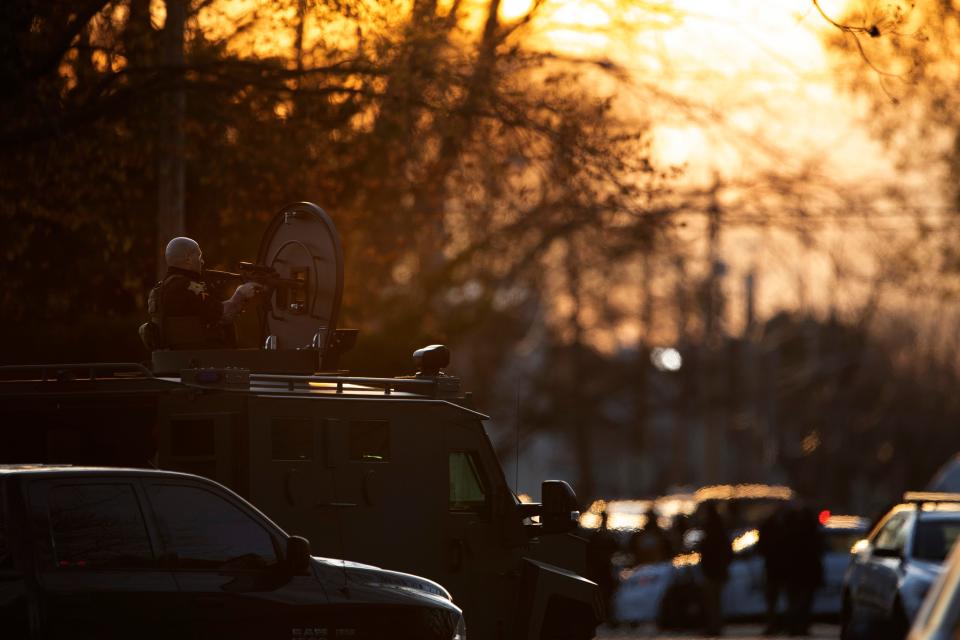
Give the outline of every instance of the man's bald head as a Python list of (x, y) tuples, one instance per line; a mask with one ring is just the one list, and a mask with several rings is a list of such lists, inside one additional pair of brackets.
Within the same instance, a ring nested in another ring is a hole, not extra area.
[(171, 240), (166, 247), (165, 254), (165, 259), (168, 267), (174, 267), (188, 270), (200, 273), (202, 270), (202, 252), (197, 242), (190, 238), (184, 237), (176, 237)]

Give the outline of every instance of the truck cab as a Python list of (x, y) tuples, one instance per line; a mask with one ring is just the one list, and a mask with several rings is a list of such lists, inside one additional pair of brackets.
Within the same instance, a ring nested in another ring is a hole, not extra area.
[(231, 491), (208, 479), (187, 474), (136, 469), (26, 465), (0, 466), (0, 625), (8, 638), (230, 637), (286, 640), (292, 637), (416, 638), (459, 639), (466, 633), (461, 613), (442, 587), (426, 579), (357, 564), (311, 556), (308, 540), (287, 534), (265, 515)]

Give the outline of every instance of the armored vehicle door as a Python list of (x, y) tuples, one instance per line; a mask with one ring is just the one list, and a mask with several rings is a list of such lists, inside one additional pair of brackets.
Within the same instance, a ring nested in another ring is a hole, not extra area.
[[(286, 206), (276, 214), (264, 233), (257, 258), (257, 263), (274, 269), (281, 278), (302, 281), (304, 286), (297, 288), (276, 288), (260, 313), (261, 334), (257, 343), (249, 346), (262, 346), (265, 336), (277, 336), (276, 349), (294, 349), (311, 346), (324, 350), (331, 339), (337, 324), (343, 285), (343, 258), (339, 236), (329, 215), (315, 204), (303, 202)], [(314, 336), (318, 337), (319, 344), (315, 344)]]
[(254, 397), (249, 399), (250, 443), (250, 500), (291, 533), (308, 537), (316, 554), (324, 555), (337, 548), (338, 532), (331, 513), (323, 506), (336, 502), (327, 451), (327, 420), (317, 412), (317, 403), (306, 399)]
[(459, 418), (441, 424), (447, 465), (445, 482), (448, 492), (444, 532), (445, 574), (440, 581), (449, 589), (465, 612), (466, 622), (470, 633), (482, 638), (508, 637), (511, 632), (511, 611), (516, 604), (517, 590), (515, 551), (506, 543), (504, 535), (504, 500), (508, 497), (499, 464), (479, 419)]
[(445, 484), (436, 480), (445, 473), (442, 436), (428, 434), (430, 402), (396, 402), (386, 399), (367, 400), (336, 397), (306, 399), (253, 397), (249, 402), (251, 433), (251, 500), (288, 531), (310, 538), (314, 554), (362, 562), (439, 579), (442, 536), (439, 515), (444, 506)]

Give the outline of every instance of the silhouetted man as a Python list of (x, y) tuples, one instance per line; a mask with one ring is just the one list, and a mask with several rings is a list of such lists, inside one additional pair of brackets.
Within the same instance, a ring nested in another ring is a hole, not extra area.
[(708, 501), (705, 506), (705, 514), (704, 535), (699, 545), (700, 565), (704, 578), (703, 600), (704, 604), (705, 632), (709, 635), (720, 635), (722, 631), (723, 614), (722, 609), (722, 595), (723, 587), (728, 577), (729, 566), (733, 557), (730, 537), (727, 528), (714, 503)]
[(789, 506), (785, 504), (778, 507), (759, 527), (758, 551), (764, 560), (765, 577), (764, 592), (766, 607), (766, 624), (765, 635), (772, 635), (782, 630), (783, 624), (778, 611), (780, 598), (785, 593), (790, 553), (786, 540), (787, 512)]
[(630, 548), (635, 564), (649, 564), (661, 562), (668, 560), (672, 557), (672, 545), (665, 531), (660, 527), (655, 511), (651, 508), (645, 514), (646, 520), (643, 528), (634, 533), (630, 539)]
[(808, 507), (796, 507), (787, 513), (785, 544), (788, 559), (786, 584), (788, 605), (787, 630), (790, 635), (799, 636), (808, 634), (815, 589), (822, 584), (823, 576), (822, 554), (823, 546), (819, 521), (813, 510)]
[(617, 580), (613, 573), (611, 560), (613, 555), (618, 551), (618, 544), (613, 534), (608, 527), (608, 514), (603, 510), (600, 525), (588, 542), (588, 577), (598, 584), (606, 609), (605, 615), (608, 620), (612, 618), (612, 598), (616, 588)]

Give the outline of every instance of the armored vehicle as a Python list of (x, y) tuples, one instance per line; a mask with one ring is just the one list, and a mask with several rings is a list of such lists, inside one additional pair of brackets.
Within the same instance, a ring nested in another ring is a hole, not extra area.
[(258, 510), (222, 485), (193, 475), (155, 470), (25, 465), (0, 466), (0, 626), (6, 638), (216, 638), (389, 638), (461, 640), (465, 637), (464, 619), (444, 589), (430, 580), (374, 567), (310, 556), (309, 542), (285, 533)]
[(339, 370), (338, 356), (356, 340), (356, 332), (336, 327), (344, 276), (339, 239), (330, 217), (314, 204), (300, 203), (282, 208), (268, 228), (257, 258), (257, 271), (270, 270), (279, 285), (237, 331), (237, 349), (172, 350), (163, 348), (174, 332), (192, 330), (181, 321), (159, 327), (160, 348), (153, 352), (151, 364), (107, 363), (0, 367), (0, 420), (4, 428), (0, 461), (143, 466), (148, 465), (205, 476), (235, 490), (285, 529), (308, 537), (317, 553), (425, 576), (447, 587), (462, 610), (472, 639), (591, 638), (602, 613), (597, 585), (585, 579), (586, 542), (572, 534), (578, 517), (576, 496), (565, 482), (547, 479), (542, 486), (542, 504), (522, 504), (511, 491), (482, 423), (487, 417), (473, 409), (457, 378), (444, 373), (450, 352), (440, 344), (416, 351), (417, 375), (397, 378), (356, 377)]

